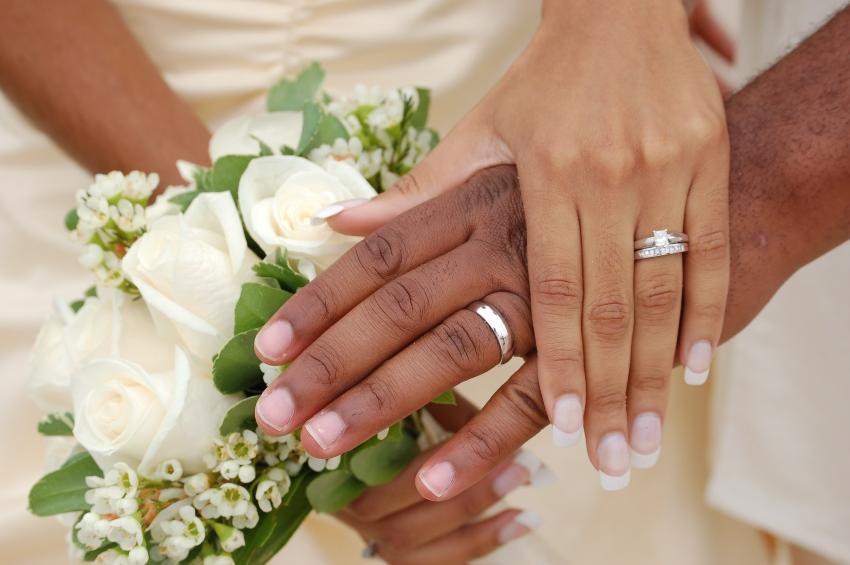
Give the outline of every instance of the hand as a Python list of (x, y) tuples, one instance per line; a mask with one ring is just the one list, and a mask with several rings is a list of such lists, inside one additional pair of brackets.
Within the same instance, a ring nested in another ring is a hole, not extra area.
[[(707, 47), (728, 63), (731, 64), (735, 62), (736, 47), (734, 42), (712, 13), (707, 0), (698, 0), (689, 18), (690, 27), (693, 38), (701, 39)], [(716, 81), (725, 99), (733, 93), (732, 87), (715, 72)]]
[[(651, 0), (639, 2), (573, 0), (544, 3), (543, 21), (533, 41), (503, 79), (424, 161), (391, 190), (367, 204), (345, 210), (329, 221), (334, 228), (346, 233), (366, 233), (406, 209), (457, 186), (483, 168), (502, 163), (516, 163), (527, 223), (531, 307), (538, 354), (540, 386), (558, 446), (578, 442), (583, 426), (590, 460), (603, 472), (602, 481), (612, 488), (624, 482), (629, 466), (627, 439), (631, 428), (651, 429), (657, 437), (664, 417), (669, 376), (678, 342), (680, 360), (687, 365), (686, 381), (694, 385), (705, 382), (723, 322), (729, 273), (727, 192), (729, 156), (722, 101), (708, 67), (690, 41), (686, 15), (679, 0)], [(660, 228), (686, 232), (690, 237), (690, 253), (634, 262), (633, 242)], [(444, 288), (437, 307), (451, 306)]]
[[(335, 516), (357, 531), (378, 556), (392, 565), (407, 565), (441, 563), (448, 565), (466, 563), (489, 553), (512, 540), (529, 533), (540, 522), (536, 514), (515, 509), (506, 509), (482, 519), (483, 514), (510, 492), (522, 485), (540, 483), (550, 472), (529, 452), (519, 452), (515, 458), (499, 465), (467, 491), (449, 502), (437, 503), (422, 500), (415, 487), (415, 474), (419, 467), (436, 449), (419, 455), (407, 468), (389, 484), (369, 489), (351, 505)], [(446, 430), (457, 430), (478, 412), (464, 398), (458, 398), (458, 406), (437, 406), (430, 412)]]

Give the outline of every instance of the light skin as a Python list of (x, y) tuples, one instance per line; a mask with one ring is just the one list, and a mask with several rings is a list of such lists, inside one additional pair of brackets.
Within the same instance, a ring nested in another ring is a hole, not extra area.
[[(576, 443), (584, 430), (588, 453), (604, 484), (625, 475), (627, 467), (600, 452), (628, 453), (628, 430), (638, 413), (663, 413), (668, 378), (676, 357), (687, 365), (686, 380), (695, 384), (704, 382), (721, 329), (729, 274), (727, 198), (729, 155), (722, 97), (710, 70), (691, 42), (687, 16), (680, 0), (613, 1), (544, 1), (541, 25), (524, 53), (517, 59), (503, 78), (437, 147), (431, 155), (389, 191), (370, 202), (348, 207), (332, 224), (342, 232), (364, 234), (414, 206), (461, 185), (478, 171), (501, 164), (516, 165), (528, 233), (528, 288), (539, 362), (538, 377), (557, 445)], [(689, 234), (692, 253), (634, 263), (632, 242), (662, 228)], [(271, 347), (264, 353), (279, 362), (292, 358), (307, 336), (296, 335), (282, 356)]]
[[(329, 457), (350, 449), (451, 386), (497, 364), (500, 351), (486, 323), (463, 307), (471, 301), (485, 299), (502, 312), (516, 339), (518, 355), (529, 355), (527, 364), (505, 383), (477, 416), (424, 464), (416, 478), (420, 494), (432, 500), (446, 500), (465, 490), (540, 430), (548, 421), (545, 402), (537, 382), (538, 361), (533, 352), (528, 284), (524, 262), (526, 243), (518, 180), (512, 167), (499, 167), (481, 173), (461, 187), (411, 210), (376, 231), (284, 305), (268, 326), (288, 324), (300, 354), (258, 404), (258, 418), (267, 433), (285, 433), (304, 424), (303, 443), (316, 456)], [(756, 315), (785, 280), (796, 270), (850, 238), (850, 53), (850, 9), (845, 9), (820, 31), (729, 101), (727, 108), (732, 152), (730, 181), (731, 281), (722, 340), (736, 334)], [(629, 428), (633, 450), (648, 456), (660, 443), (667, 383), (665, 379), (647, 383), (648, 392), (662, 396), (657, 412), (641, 412), (632, 415), (657, 414), (657, 427), (642, 421), (639, 429)], [(647, 304), (662, 313), (675, 308), (675, 299)]]
[(155, 66), (127, 28), (115, 8), (106, 0), (10, 0), (3, 3), (3, 16), (0, 20), (0, 86), (27, 116), (83, 167), (92, 172), (139, 170), (157, 172), (161, 179), (161, 188), (169, 184), (183, 184), (175, 166), (177, 158), (206, 165), (209, 134), (204, 124), (184, 101), (170, 89)]

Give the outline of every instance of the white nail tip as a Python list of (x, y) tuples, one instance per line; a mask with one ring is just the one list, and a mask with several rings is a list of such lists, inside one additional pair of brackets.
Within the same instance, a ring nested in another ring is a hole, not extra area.
[(329, 218), (341, 213), (346, 208), (342, 205), (338, 204), (332, 204), (320, 210), (313, 215), (310, 220), (311, 225), (315, 226), (323, 224)]
[(553, 442), (556, 447), (569, 447), (578, 443), (582, 436), (583, 432), (582, 428), (573, 432), (565, 432), (554, 426), (552, 428), (552, 438)]
[(630, 448), (630, 463), (633, 468), (642, 469), (649, 469), (656, 465), (660, 457), (661, 450), (660, 447), (652, 453), (648, 454), (642, 454)]
[(537, 472), (531, 477), (531, 485), (536, 488), (544, 488), (557, 482), (557, 477), (547, 466), (541, 466)]
[(686, 368), (684, 374), (684, 379), (686, 384), (696, 386), (703, 385), (707, 380), (710, 371), (708, 370), (701, 372), (696, 372), (689, 370), (691, 369)]
[(599, 471), (600, 484), (605, 491), (615, 491), (624, 489), (629, 484), (631, 472), (628, 470), (623, 475), (615, 476), (608, 475), (601, 471)]
[(514, 521), (530, 530), (534, 530), (542, 525), (542, 517), (535, 512), (529, 511), (524, 511), (515, 518)]
[(535, 455), (529, 451), (524, 450), (520, 450), (513, 459), (513, 462), (527, 469), (529, 477), (533, 477), (543, 465), (542, 461)]

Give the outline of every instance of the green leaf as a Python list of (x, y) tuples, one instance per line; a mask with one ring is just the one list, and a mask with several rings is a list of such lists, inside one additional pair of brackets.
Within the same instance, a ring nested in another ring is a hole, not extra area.
[(297, 150), (298, 154), (304, 156), (308, 155), (310, 151), (322, 145), (332, 145), (338, 138), (348, 139), (349, 135), (347, 130), (341, 121), (336, 117), (325, 113), (316, 103), (309, 103), (304, 106), (303, 112), (304, 118), (301, 136)]
[(456, 398), (454, 393), (451, 389), (444, 392), (430, 402), (433, 404), (444, 405), (456, 405)]
[(262, 383), (262, 373), (259, 368), (260, 360), (255, 356), (253, 344), (258, 331), (256, 329), (237, 334), (227, 342), (221, 351), (213, 360), (213, 380), (217, 388), (224, 394), (230, 394), (244, 391)]
[(86, 562), (91, 562), (96, 561), (97, 557), (103, 553), (110, 550), (118, 547), (118, 543), (107, 543), (99, 548), (85, 552), (83, 559)]
[(253, 565), (265, 563), (272, 559), (289, 540), (312, 510), (307, 498), (306, 492), (311, 474), (304, 473), (292, 479), (292, 483), (282, 505), (271, 513), (261, 513), (259, 522), (255, 528), (248, 530), (244, 530), (246, 545), (233, 553), (232, 557), (237, 565)]
[(86, 452), (75, 454), (59, 469), (42, 477), (31, 489), (29, 495), (29, 507), (31, 512), (38, 516), (48, 516), (70, 512), (87, 510), (91, 507), (85, 500), (85, 493), (88, 489), (85, 480), (87, 476), (102, 476), (102, 472), (91, 456)]
[(220, 426), (219, 431), (222, 436), (226, 436), (232, 433), (241, 431), (247, 429), (254, 429), (258, 426), (255, 417), (255, 407), (260, 395), (256, 395), (241, 400), (229, 408), (224, 417)]
[(39, 433), (46, 436), (69, 436), (73, 435), (74, 420), (72, 414), (67, 413), (56, 413), (50, 414), (40, 421), (37, 428)]
[(212, 190), (212, 168), (197, 166), (194, 171), (193, 175), (195, 186), (198, 191), (205, 192)]
[(272, 112), (277, 111), (298, 111), (302, 109), (305, 103), (312, 102), (316, 100), (325, 76), (323, 68), (317, 63), (313, 63), (307, 67), (293, 80), (282, 80), (270, 90), (267, 101), (267, 109)]
[(293, 295), (289, 292), (259, 283), (250, 282), (242, 285), (240, 296), (236, 304), (234, 334), (238, 334), (249, 330), (261, 328), (281, 306)]
[(387, 437), (363, 448), (352, 455), (349, 462), (351, 473), (358, 479), (370, 487), (385, 484), (394, 479), (410, 462), (420, 452), (415, 440), (409, 434), (402, 434), (396, 438)]
[(222, 192), (223, 191), (230, 191), (234, 198), (237, 202), (239, 180), (250, 162), (257, 157), (248, 155), (226, 155), (216, 160), (213, 166), (210, 191)]
[(74, 313), (77, 313), (81, 309), (85, 302), (83, 299), (79, 299), (70, 303), (70, 307)]
[(413, 114), (410, 121), (410, 125), (419, 130), (424, 129), (427, 123), (430, 106), (430, 90), (425, 88), (417, 88), (416, 90), (418, 94), (419, 104)]
[(282, 265), (277, 263), (261, 262), (254, 265), (253, 269), (258, 276), (276, 280), (284, 290), (293, 293), (298, 289), (309, 283), (308, 279), (302, 275), (296, 272), (287, 264)]
[(348, 470), (340, 468), (336, 470), (319, 474), (316, 478), (311, 481), (307, 488), (307, 497), (313, 508), (319, 512), (326, 512), (330, 513), (339, 511), (360, 496), (366, 488), (365, 484), (352, 475)]
[(168, 200), (177, 206), (181, 209), (181, 212), (185, 212), (193, 201), (201, 192), (200, 190), (195, 190), (193, 191), (185, 192), (173, 197)]
[(73, 207), (66, 215), (64, 219), (64, 223), (67, 230), (71, 231), (75, 230), (78, 224), (79, 220), (77, 209)]

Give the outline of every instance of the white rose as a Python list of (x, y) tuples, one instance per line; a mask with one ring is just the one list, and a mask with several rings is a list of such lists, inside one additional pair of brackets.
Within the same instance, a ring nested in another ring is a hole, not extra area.
[(303, 123), (303, 112), (272, 112), (249, 116), (241, 116), (227, 122), (215, 131), (211, 138), (209, 145), (210, 158), (213, 162), (224, 155), (258, 155), (261, 149), (260, 141), (269, 147), (274, 154), (280, 154), (281, 147), (285, 145), (294, 149), (299, 145)]
[(175, 197), (193, 190), (192, 186), (168, 186), (158, 197), (155, 202), (145, 208), (145, 221), (147, 226), (151, 225), (159, 219), (168, 215), (175, 215), (180, 213), (181, 208), (170, 200)]
[(188, 356), (177, 347), (173, 355), (173, 369), (161, 372), (149, 372), (139, 365), (121, 358), (98, 358), (80, 368), (71, 378), (75, 421), (74, 436), (91, 454), (101, 468), (108, 469), (118, 462), (123, 462), (147, 476), (151, 476), (162, 461), (177, 458), (188, 475), (206, 470), (203, 459), (218, 435), (218, 427), (228, 408), (237, 401), (239, 397), (222, 395), (207, 377), (193, 377)]
[(184, 348), (203, 367), (209, 368), (213, 357), (233, 334), (234, 310), (243, 283), (254, 278), (251, 267), (259, 259), (248, 249), (239, 215), (230, 193), (202, 193), (193, 202), (185, 214), (163, 217), (152, 225), (149, 230), (130, 247), (123, 261), (123, 268), (130, 281), (137, 286), (154, 319), (160, 335)]
[(249, 233), (268, 255), (279, 249), (286, 249), (295, 259), (307, 259), (323, 270), (357, 242), (360, 238), (338, 234), (324, 224), (314, 225), (310, 220), (318, 211), (336, 202), (359, 198), (373, 198), (377, 193), (361, 174), (349, 163), (328, 159), (323, 168), (301, 157), (289, 156), (270, 156), (253, 159), (240, 179), (239, 190), (239, 205)]
[(27, 383), (29, 395), (44, 412), (68, 412), (72, 407), (70, 388), (71, 374), (83, 364), (96, 357), (120, 356), (141, 364), (148, 370), (161, 370), (171, 362), (172, 346), (157, 336), (150, 313), (141, 301), (135, 301), (116, 289), (99, 288), (97, 297), (89, 297), (76, 315), (67, 305), (56, 303), (53, 313), (42, 328), (30, 355), (30, 375)]

